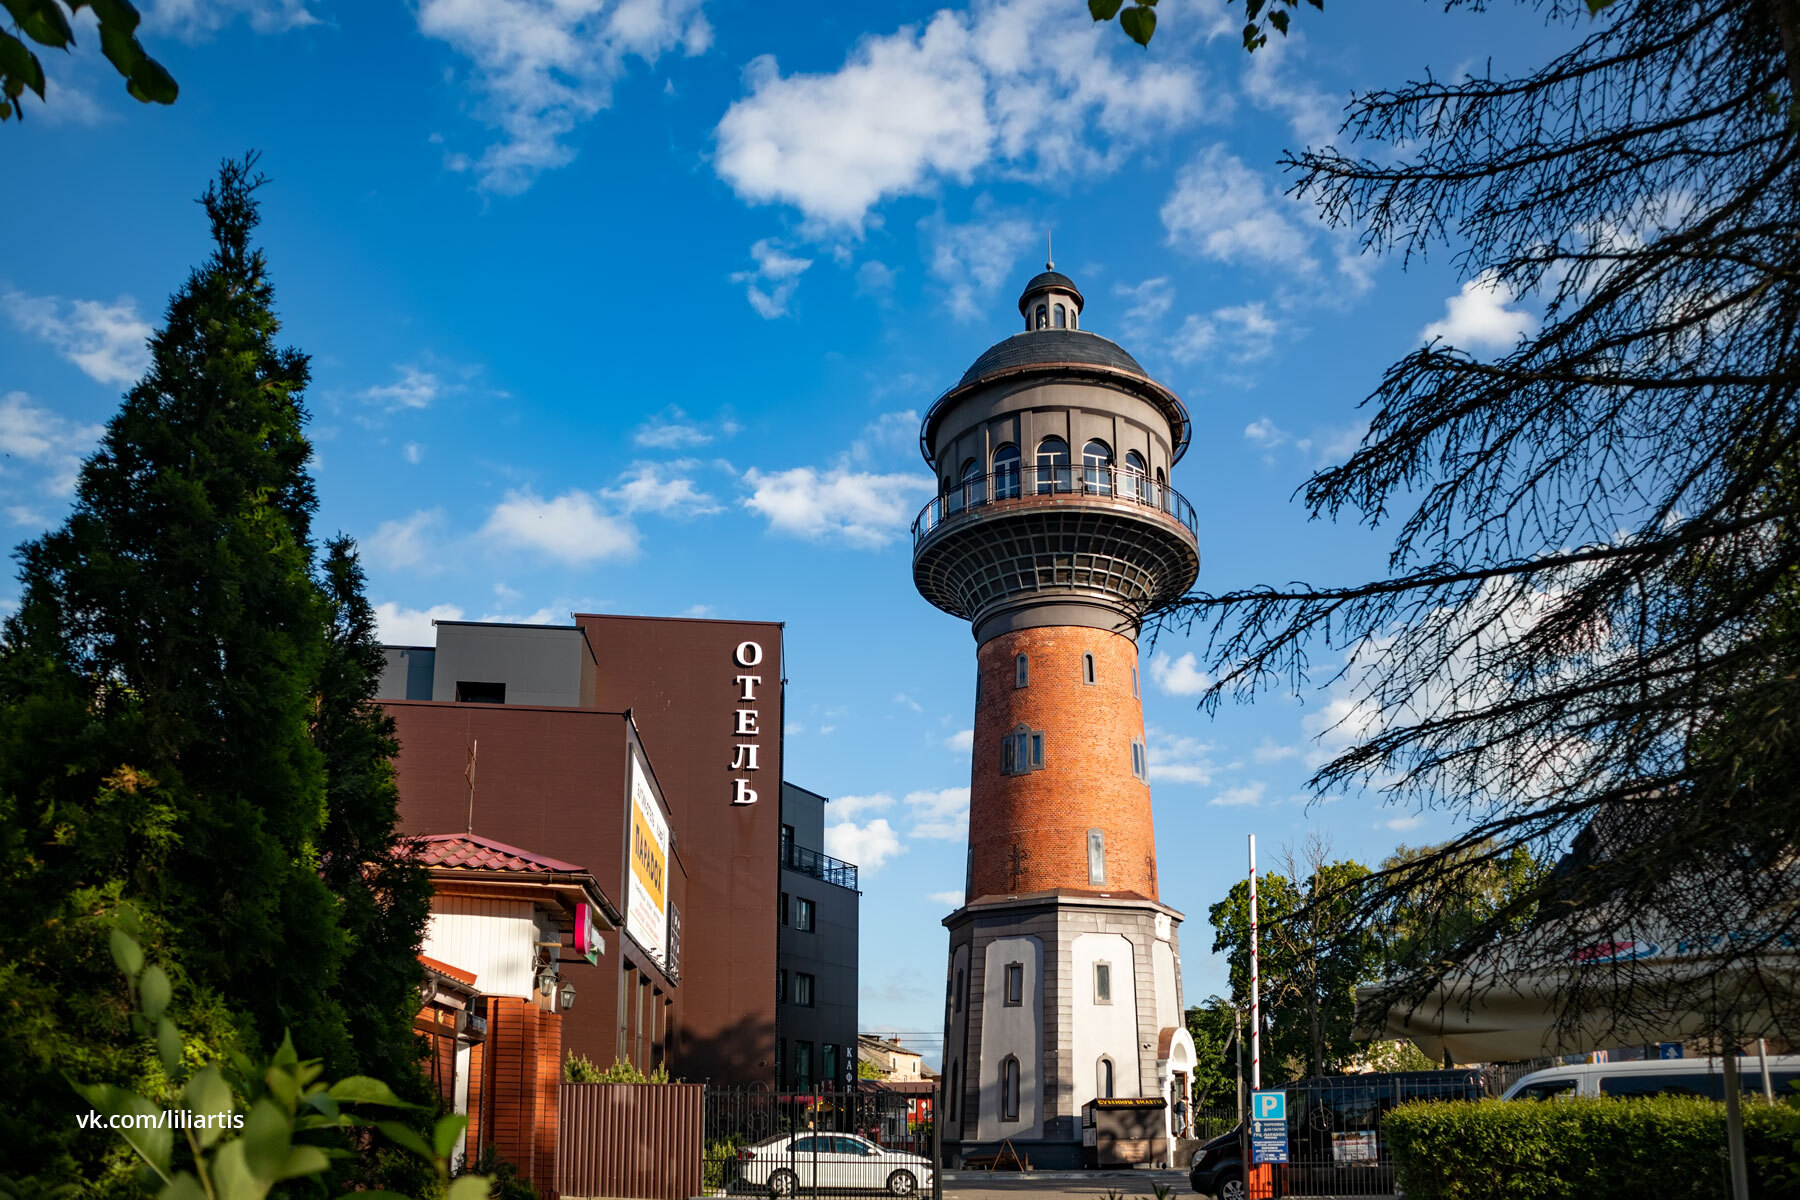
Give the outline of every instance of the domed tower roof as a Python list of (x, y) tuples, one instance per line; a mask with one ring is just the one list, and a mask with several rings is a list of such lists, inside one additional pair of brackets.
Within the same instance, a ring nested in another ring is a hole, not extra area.
[(1046, 263), (1046, 269), (1027, 282), (1018, 302), (1020, 314), (1025, 313), (1037, 293), (1057, 290), (1071, 295), (1078, 311), (1085, 307), (1085, 300), (1073, 281), (1068, 276), (1053, 269), (1053, 263)]

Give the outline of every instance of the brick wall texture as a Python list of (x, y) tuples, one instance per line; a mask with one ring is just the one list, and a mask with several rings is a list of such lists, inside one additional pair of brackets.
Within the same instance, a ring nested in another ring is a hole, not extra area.
[[(1057, 888), (1158, 898), (1150, 787), (1132, 774), (1131, 742), (1144, 736), (1141, 701), (1133, 689), (1138, 651), (1134, 640), (1105, 630), (1059, 626), (1016, 631), (987, 640), (978, 650), (980, 685), (974, 731), (970, 816), (971, 900), (986, 895), (1020, 894)], [(1020, 725), (1045, 734), (1044, 768), (1011, 776), (1002, 774), (1002, 739)], [(1090, 884), (1088, 832), (1105, 832), (1105, 885)], [(1029, 662), (1027, 687), (1016, 687), (1016, 658), (1023, 653)], [(1014, 844), (1025, 852), (1023, 876), (1013, 875)], [(1083, 655), (1095, 659), (1095, 683), (1086, 684)]]
[(544, 1194), (554, 1185), (562, 1047), (560, 1014), (547, 1012), (525, 998), (490, 997), (482, 1092), (487, 1128), (482, 1131), (482, 1144), (491, 1144)]

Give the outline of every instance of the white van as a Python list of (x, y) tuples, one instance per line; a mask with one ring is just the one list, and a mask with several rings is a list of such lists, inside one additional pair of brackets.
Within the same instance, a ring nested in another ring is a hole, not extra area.
[[(1564, 1065), (1526, 1074), (1504, 1091), (1502, 1099), (1544, 1100), (1561, 1097), (1687, 1095), (1723, 1100), (1725, 1092), (1722, 1061), (1717, 1058), (1686, 1058)], [(1766, 1060), (1775, 1097), (1793, 1096), (1795, 1083), (1800, 1080), (1800, 1055), (1770, 1056)], [(1762, 1066), (1757, 1056), (1739, 1057), (1740, 1086), (1745, 1094), (1763, 1093)]]

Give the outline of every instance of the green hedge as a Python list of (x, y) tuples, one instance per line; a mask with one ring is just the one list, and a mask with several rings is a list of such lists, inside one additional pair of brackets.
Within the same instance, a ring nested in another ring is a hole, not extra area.
[[(1476, 1103), (1418, 1103), (1399, 1107), (1386, 1116), (1383, 1131), (1395, 1163), (1398, 1188), (1411, 1200), (1642, 1200), (1713, 1200), (1730, 1195), (1723, 1102), (1666, 1097), (1637, 1100), (1596, 1099), (1542, 1102), (1488, 1100)], [(1800, 1200), (1800, 1108), (1749, 1102), (1744, 1107), (1747, 1152), (1752, 1161), (1751, 1195), (1761, 1200)]]

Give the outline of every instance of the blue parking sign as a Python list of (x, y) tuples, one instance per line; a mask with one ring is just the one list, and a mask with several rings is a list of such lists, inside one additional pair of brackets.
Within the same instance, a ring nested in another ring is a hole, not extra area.
[(1258, 1121), (1285, 1121), (1285, 1091), (1261, 1091), (1251, 1093), (1251, 1111), (1252, 1119)]

